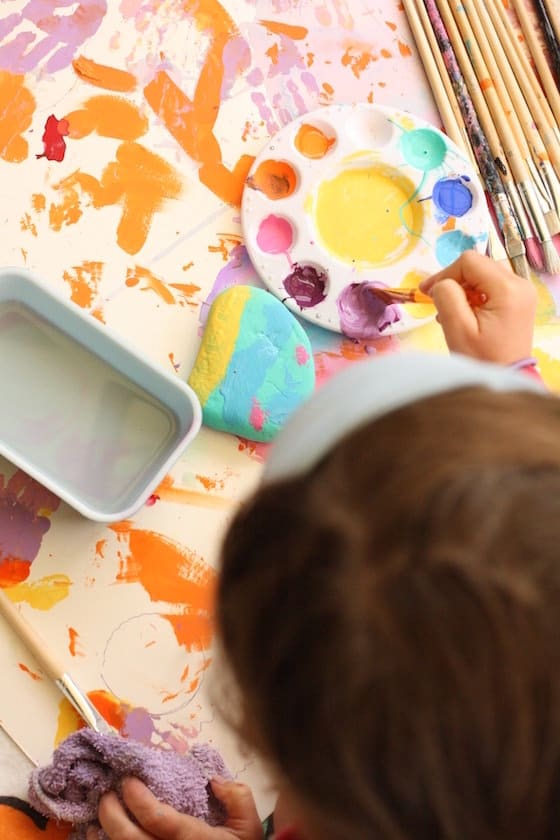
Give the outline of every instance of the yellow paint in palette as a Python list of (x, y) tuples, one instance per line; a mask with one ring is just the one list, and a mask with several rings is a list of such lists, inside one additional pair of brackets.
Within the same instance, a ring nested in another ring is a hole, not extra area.
[(388, 266), (400, 260), (414, 248), (422, 231), (424, 214), (422, 203), (410, 202), (410, 197), (415, 191), (415, 187), (410, 180), (391, 167), (377, 163), (369, 166), (356, 166), (343, 169), (332, 178), (323, 180), (317, 188), (312, 210), (316, 227), (323, 247), (334, 256), (348, 263), (366, 264), (373, 267)]

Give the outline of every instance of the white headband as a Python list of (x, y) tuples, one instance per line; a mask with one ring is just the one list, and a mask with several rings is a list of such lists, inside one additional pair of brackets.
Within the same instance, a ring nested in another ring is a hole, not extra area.
[(316, 392), (290, 419), (276, 439), (265, 464), (262, 482), (267, 483), (303, 474), (318, 463), (329, 450), (351, 431), (366, 423), (422, 398), (467, 387), (482, 386), (498, 392), (517, 391), (545, 392), (544, 386), (526, 374), (507, 368), (477, 361), (455, 354), (449, 356), (414, 353), (396, 353), (377, 357), (355, 364), (333, 378)]

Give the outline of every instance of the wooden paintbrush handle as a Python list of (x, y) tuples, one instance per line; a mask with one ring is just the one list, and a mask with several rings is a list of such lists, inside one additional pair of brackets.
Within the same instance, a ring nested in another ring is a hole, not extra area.
[(17, 607), (4, 591), (0, 588), (0, 613), (6, 622), (25, 645), (46, 675), (54, 681), (61, 680), (65, 672), (64, 666), (50, 651), (44, 640), (37, 634), (23, 617)]
[(522, 28), (525, 39), (530, 51), (543, 87), (547, 95), (548, 101), (555, 116), (556, 121), (560, 126), (560, 95), (553, 77), (529, 15), (525, 7), (525, 0), (512, 0), (513, 5)]

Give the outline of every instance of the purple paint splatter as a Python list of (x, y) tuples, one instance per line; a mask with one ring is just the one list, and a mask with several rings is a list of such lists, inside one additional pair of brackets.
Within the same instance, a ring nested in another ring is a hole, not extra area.
[(380, 283), (352, 283), (344, 289), (337, 299), (337, 304), (342, 332), (348, 337), (356, 339), (377, 339), (391, 325), (401, 320), (400, 308), (394, 304), (387, 305), (368, 290), (374, 287), (380, 288)]
[(293, 298), (301, 309), (311, 308), (322, 302), (326, 296), (326, 287), (328, 279), (328, 274), (309, 264), (305, 265), (294, 263), (292, 266), (292, 272), (284, 279), (283, 284), (290, 298)]

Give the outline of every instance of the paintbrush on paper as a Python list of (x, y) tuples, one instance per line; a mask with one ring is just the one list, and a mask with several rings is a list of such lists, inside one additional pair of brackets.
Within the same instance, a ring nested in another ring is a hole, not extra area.
[(6, 622), (25, 645), (47, 676), (52, 679), (61, 692), (69, 701), (89, 727), (101, 733), (114, 733), (113, 729), (98, 712), (82, 690), (78, 686), (64, 667), (51, 652), (42, 638), (32, 629), (3, 589), (0, 589), (0, 613)]
[[(433, 304), (433, 298), (416, 288), (400, 288), (380, 287), (368, 285), (366, 290), (388, 305), (396, 303), (404, 303)], [(465, 288), (464, 290), (468, 301), (471, 307), (475, 308), (483, 305), (487, 302), (488, 298), (485, 292), (472, 288)]]

